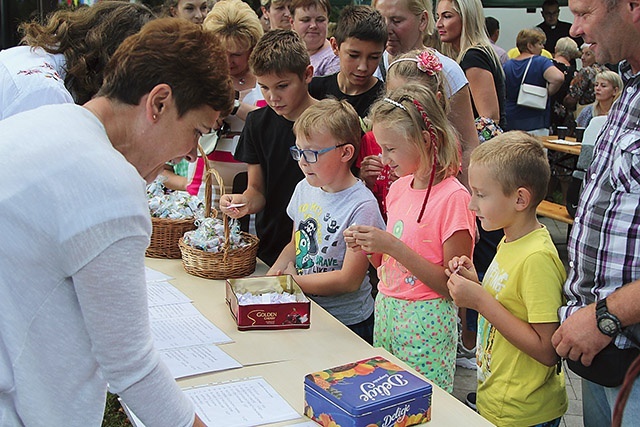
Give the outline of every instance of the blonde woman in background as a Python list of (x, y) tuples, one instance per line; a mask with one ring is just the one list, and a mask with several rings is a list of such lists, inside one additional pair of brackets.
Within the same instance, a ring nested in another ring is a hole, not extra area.
[(596, 76), (596, 80), (594, 89), (595, 95), (595, 102), (587, 106), (582, 110), (577, 119), (578, 126), (583, 127), (587, 127), (592, 118), (598, 116), (607, 115), (612, 105), (620, 95), (623, 84), (621, 77), (616, 73), (609, 70), (599, 72)]
[[(248, 4), (240, 0), (223, 0), (215, 4), (203, 23), (204, 29), (213, 32), (218, 38), (222, 47), (226, 50), (230, 74), (236, 94), (236, 100), (231, 114), (224, 118), (223, 123), (219, 121), (220, 129), (216, 134), (205, 135), (201, 141), (211, 165), (218, 171), (223, 179), (226, 193), (231, 194), (243, 190), (234, 187), (234, 180), (238, 186), (246, 174), (247, 165), (234, 159), (233, 156), (248, 112), (266, 105), (255, 76), (249, 68), (249, 57), (263, 33), (262, 25), (257, 15)], [(197, 161), (189, 165), (187, 192), (204, 198), (204, 163), (202, 157), (198, 157)], [(220, 192), (218, 185), (214, 182), (215, 197), (213, 202), (218, 203)]]
[(437, 5), (437, 19), (436, 26), (442, 45), (442, 52), (458, 62), (464, 71), (469, 83), (474, 114), (475, 118), (482, 117), (489, 118), (502, 127), (506, 126), (504, 109), (505, 89), (505, 79), (500, 61), (491, 44), (485, 29), (483, 8), (480, 0), (440, 0)]

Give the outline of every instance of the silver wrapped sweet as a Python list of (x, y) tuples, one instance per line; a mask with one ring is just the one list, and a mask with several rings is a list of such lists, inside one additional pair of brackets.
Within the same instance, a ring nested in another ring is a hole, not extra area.
[[(208, 252), (217, 253), (222, 251), (225, 240), (225, 233), (223, 221), (217, 218), (199, 218), (196, 222), (197, 229), (184, 234), (184, 243), (201, 250)], [(242, 237), (238, 221), (234, 220), (230, 220), (229, 227), (229, 249), (238, 249), (250, 245)]]

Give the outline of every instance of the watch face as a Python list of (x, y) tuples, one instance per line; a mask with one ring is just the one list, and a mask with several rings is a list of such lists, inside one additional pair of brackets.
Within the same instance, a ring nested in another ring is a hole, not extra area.
[(617, 324), (614, 320), (607, 318), (604, 318), (600, 319), (599, 324), (600, 330), (604, 333), (608, 335), (612, 335), (618, 332)]

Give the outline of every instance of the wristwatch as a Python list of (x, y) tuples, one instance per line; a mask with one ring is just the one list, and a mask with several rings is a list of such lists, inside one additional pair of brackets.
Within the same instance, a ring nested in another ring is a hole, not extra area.
[(598, 301), (596, 305), (596, 317), (598, 329), (604, 334), (611, 337), (618, 335), (622, 330), (622, 325), (620, 321), (616, 316), (609, 312), (606, 303), (606, 298), (605, 298)]

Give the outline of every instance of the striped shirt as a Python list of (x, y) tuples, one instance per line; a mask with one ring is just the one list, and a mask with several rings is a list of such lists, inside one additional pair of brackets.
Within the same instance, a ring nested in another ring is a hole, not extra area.
[[(625, 84), (622, 95), (612, 107), (605, 124), (597, 138), (594, 150), (594, 159), (587, 172), (585, 183), (568, 243), (569, 275), (564, 287), (567, 303), (559, 311), (562, 321), (580, 308), (604, 298), (623, 285), (640, 279), (640, 73), (633, 75), (630, 65), (624, 60), (619, 67)], [(618, 347), (629, 347), (628, 340), (619, 334), (615, 342)], [(636, 324), (631, 329), (640, 332), (640, 325)]]

